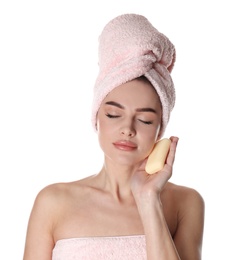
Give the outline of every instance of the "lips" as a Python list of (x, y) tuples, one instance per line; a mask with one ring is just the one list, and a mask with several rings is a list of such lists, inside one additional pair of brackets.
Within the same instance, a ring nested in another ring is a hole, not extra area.
[(116, 148), (120, 150), (127, 151), (132, 151), (136, 149), (137, 147), (138, 146), (134, 143), (126, 140), (121, 140), (113, 143)]

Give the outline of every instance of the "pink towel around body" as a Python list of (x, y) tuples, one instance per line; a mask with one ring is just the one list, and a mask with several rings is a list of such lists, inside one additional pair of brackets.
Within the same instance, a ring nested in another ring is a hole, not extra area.
[(106, 237), (93, 237), (75, 238), (58, 240), (53, 250), (52, 260), (147, 260), (146, 248), (145, 235), (137, 235), (135, 236), (128, 236)]
[(170, 115), (175, 103), (175, 91), (173, 82), (170, 74), (173, 68), (176, 56), (175, 47), (167, 37), (156, 29), (144, 16), (136, 14), (123, 14), (110, 21), (104, 28), (99, 38), (99, 73), (94, 88), (94, 97), (92, 107), (92, 124), (96, 130), (96, 116), (101, 103), (108, 93), (116, 87), (127, 82), (143, 75), (150, 81), (159, 96), (162, 106), (163, 111), (162, 126), (162, 135), (168, 123)]

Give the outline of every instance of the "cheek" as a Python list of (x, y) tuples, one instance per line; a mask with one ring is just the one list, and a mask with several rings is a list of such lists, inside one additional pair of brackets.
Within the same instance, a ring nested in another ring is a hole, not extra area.
[(142, 151), (145, 155), (146, 156), (149, 154), (152, 149), (154, 145), (158, 140), (159, 138), (160, 126), (151, 130), (145, 131), (140, 134), (139, 133), (139, 138), (141, 141), (141, 149)]
[(99, 116), (97, 120), (97, 132), (100, 143), (101, 145), (104, 142), (110, 141), (113, 137), (117, 131), (116, 130), (114, 125), (109, 122), (108, 118)]
[(105, 120), (99, 117), (99, 118), (97, 121), (97, 136), (99, 145), (101, 149), (106, 156), (107, 157), (111, 157), (112, 151), (112, 144), (114, 140), (114, 134), (115, 130), (107, 124), (109, 123)]
[(156, 124), (156, 125), (151, 126), (148, 128), (144, 128), (146, 129), (142, 130), (142, 134), (146, 140), (152, 141), (156, 141), (159, 137), (160, 132), (161, 128), (161, 125), (160, 124)]

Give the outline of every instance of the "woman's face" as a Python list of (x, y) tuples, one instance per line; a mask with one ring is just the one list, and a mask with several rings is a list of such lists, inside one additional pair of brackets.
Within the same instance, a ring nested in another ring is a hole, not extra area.
[(101, 147), (104, 152), (106, 157), (118, 163), (123, 164), (132, 165), (137, 163), (146, 158), (152, 149), (154, 144), (158, 138), (158, 136), (161, 126), (162, 111), (159, 97), (150, 83), (146, 81), (135, 79), (116, 88), (109, 93), (103, 101), (99, 109), (97, 117), (97, 126), (99, 142)]

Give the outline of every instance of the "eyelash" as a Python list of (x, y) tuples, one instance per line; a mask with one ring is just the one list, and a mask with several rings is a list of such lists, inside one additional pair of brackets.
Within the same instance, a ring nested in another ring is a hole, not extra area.
[[(108, 113), (105, 115), (109, 118), (117, 118), (121, 116), (116, 115), (112, 115)], [(152, 121), (146, 121), (139, 119), (138, 118), (139, 121), (147, 125), (153, 124), (152, 123)]]
[(147, 125), (151, 125), (152, 123), (152, 121), (144, 121), (139, 119), (139, 121)]
[(114, 115), (112, 115), (107, 113), (106, 116), (109, 118), (118, 118), (120, 116)]

